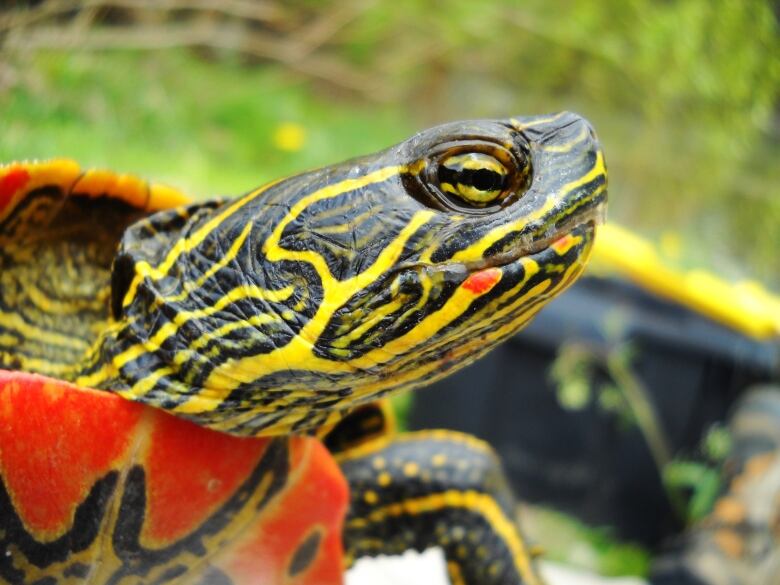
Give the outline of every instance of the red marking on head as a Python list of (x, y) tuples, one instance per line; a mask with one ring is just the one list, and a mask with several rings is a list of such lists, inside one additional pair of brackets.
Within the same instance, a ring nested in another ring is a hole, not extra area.
[(566, 234), (554, 242), (550, 246), (554, 251), (560, 255), (562, 255), (569, 251), (576, 242), (575, 238), (570, 234)]
[(18, 167), (13, 167), (7, 171), (5, 175), (0, 177), (0, 210), (4, 209), (10, 202), (14, 194), (27, 183), (30, 177), (28, 172), (24, 168)]
[(478, 296), (484, 294), (493, 288), (500, 280), (503, 272), (497, 268), (487, 268), (473, 273), (463, 282), (462, 287)]

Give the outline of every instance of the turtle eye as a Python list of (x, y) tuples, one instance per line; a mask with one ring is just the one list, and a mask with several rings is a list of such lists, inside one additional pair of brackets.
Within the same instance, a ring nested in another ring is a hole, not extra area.
[(450, 156), (443, 160), (438, 166), (438, 179), (440, 189), (476, 207), (483, 207), (500, 201), (506, 194), (509, 172), (505, 166), (497, 159), (491, 155), (479, 152), (470, 152)]

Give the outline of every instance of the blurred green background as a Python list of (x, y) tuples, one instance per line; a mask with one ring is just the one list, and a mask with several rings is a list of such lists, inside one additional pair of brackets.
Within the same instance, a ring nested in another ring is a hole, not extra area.
[[(270, 179), (383, 148), (433, 124), (453, 119), (538, 114), (569, 108), (592, 120), (604, 145), (610, 172), (610, 217), (657, 242), (665, 258), (685, 268), (705, 267), (729, 280), (753, 279), (780, 291), (780, 3), (763, 0), (570, 0), (332, 1), (296, 0), (53, 0), (42, 2), (6, 2), (0, 10), (0, 160), (70, 156), (83, 164), (136, 173), (181, 187), (198, 196), (242, 193)], [(643, 573), (649, 555), (549, 512), (531, 512), (528, 523), (560, 559), (553, 535), (577, 545), (567, 557), (610, 574)]]
[(525, 1), (419, 0), (323, 2), (310, 0), (63, 0), (43, 2), (12, 2), (0, 15), (0, 160), (70, 156), (85, 164), (138, 173), (181, 186), (198, 196), (241, 193), (269, 179), (382, 148), (432, 124), (452, 119), (538, 113), (567, 109), (578, 111), (593, 122), (604, 144), (610, 171), (610, 217), (659, 242), (666, 256), (684, 266), (707, 267), (730, 280), (751, 278), (780, 290), (780, 75), (779, 4), (761, 0), (677, 0)]

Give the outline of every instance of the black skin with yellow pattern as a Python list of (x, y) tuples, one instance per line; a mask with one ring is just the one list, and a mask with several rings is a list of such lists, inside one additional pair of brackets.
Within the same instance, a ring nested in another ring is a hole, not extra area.
[(444, 554), (452, 585), (538, 585), (542, 583), (534, 565), (532, 548), (528, 545), (517, 524), (517, 506), (498, 457), (489, 445), (467, 434), (442, 430), (395, 434), (386, 419), (391, 416), (386, 405), (377, 403), (358, 409), (339, 423), (324, 439), (333, 452), (350, 486), (350, 506), (343, 537), (347, 561), (350, 565), (361, 558), (400, 554), (408, 550), (424, 551), (438, 546)]

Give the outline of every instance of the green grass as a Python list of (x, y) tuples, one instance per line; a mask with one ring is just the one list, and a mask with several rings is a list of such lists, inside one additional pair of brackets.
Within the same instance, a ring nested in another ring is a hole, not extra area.
[[(155, 53), (115, 53), (104, 55), (85, 53), (36, 55), (24, 68), (24, 82), (0, 96), (1, 130), (0, 156), (2, 160), (64, 156), (77, 159), (81, 164), (137, 173), (186, 188), (195, 195), (239, 194), (273, 178), (378, 150), (411, 134), (412, 123), (392, 108), (368, 108), (315, 97), (306, 87), (277, 69), (244, 67), (229, 61), (210, 62), (194, 59), (184, 51)], [(275, 144), (274, 135), (282, 124), (293, 124), (302, 129), (305, 137), (299, 150), (287, 151)]]

